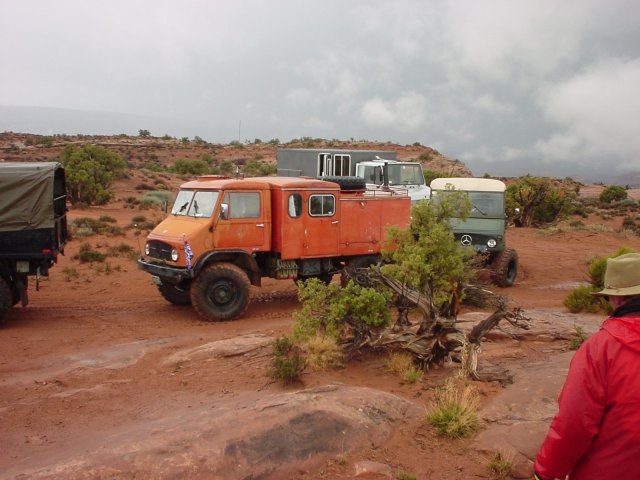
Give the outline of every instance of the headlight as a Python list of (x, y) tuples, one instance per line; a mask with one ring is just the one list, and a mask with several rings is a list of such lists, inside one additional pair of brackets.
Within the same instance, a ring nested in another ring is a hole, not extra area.
[(496, 240), (494, 239), (489, 239), (487, 242), (487, 246), (490, 248), (494, 248), (497, 244)]
[(144, 252), (146, 256), (150, 255), (150, 247), (148, 243), (146, 243), (144, 248)]
[(178, 254), (178, 250), (175, 248), (174, 247), (171, 251), (171, 257), (172, 261), (176, 262), (177, 261), (179, 256)]

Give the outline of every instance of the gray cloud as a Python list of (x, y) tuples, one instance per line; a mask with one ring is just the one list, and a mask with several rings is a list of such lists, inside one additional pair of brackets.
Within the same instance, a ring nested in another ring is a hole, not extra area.
[[(368, 139), (404, 143), (420, 142), (466, 162), (478, 174), (568, 174), (597, 176), (612, 170), (640, 170), (640, 145), (634, 130), (634, 115), (640, 105), (640, 18), (633, 0), (528, 0), (517, 2), (505, 0), (448, 2), (432, 0), (300, 2), (293, 0), (227, 2), (223, 1), (63, 0), (55, 3), (32, 0), (4, 0), (0, 10), (0, 58), (4, 59), (0, 79), (0, 105), (41, 107), (110, 112), (102, 130), (127, 131), (135, 119), (148, 119), (138, 128), (172, 128), (154, 134), (197, 135), (212, 141), (256, 138), (285, 140), (301, 136)], [(93, 133), (62, 131), (68, 123), (60, 122), (39, 133)], [(0, 129), (16, 130), (17, 118), (0, 118)], [(116, 114), (123, 114), (119, 129)]]

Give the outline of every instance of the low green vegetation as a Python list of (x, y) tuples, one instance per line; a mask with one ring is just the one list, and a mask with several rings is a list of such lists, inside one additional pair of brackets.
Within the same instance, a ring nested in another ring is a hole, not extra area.
[(438, 435), (453, 438), (459, 438), (471, 436), (477, 431), (478, 418), (477, 414), (479, 402), (478, 392), (470, 385), (450, 377), (443, 387), (436, 389), (431, 407), (426, 418), (428, 423), (434, 426)]
[(572, 189), (547, 178), (529, 176), (525, 176), (507, 186), (505, 197), (506, 212), (510, 220), (518, 227), (527, 227), (545, 225), (566, 218), (575, 211), (575, 205), (577, 198), (576, 188)]
[(571, 338), (569, 342), (569, 350), (576, 350), (589, 338), (585, 331), (583, 327), (579, 325), (574, 325), (574, 333)]
[(275, 339), (272, 345), (273, 351), (273, 356), (269, 373), (270, 377), (275, 380), (279, 380), (286, 384), (290, 384), (299, 382), (300, 376), (304, 370), (305, 366), (305, 361), (300, 348), (293, 343), (289, 337), (280, 337)]
[(620, 186), (609, 186), (602, 191), (599, 196), (600, 202), (610, 204), (613, 202), (617, 202), (628, 199), (628, 192), (624, 187)]
[(126, 173), (126, 163), (118, 154), (108, 149), (98, 146), (89, 144), (79, 147), (73, 144), (65, 146), (59, 157), (59, 161), (65, 166), (66, 183), (69, 201), (73, 204), (99, 205), (104, 204), (113, 198), (113, 193), (110, 186), (114, 180), (124, 177)]
[(79, 217), (72, 220), (70, 224), (70, 228), (72, 235), (76, 238), (83, 238), (98, 234), (110, 236), (120, 236), (125, 234), (119, 226), (112, 224), (115, 220), (110, 217), (105, 220), (104, 216), (97, 219), (86, 217)]
[(498, 450), (490, 456), (487, 462), (487, 468), (489, 471), (491, 478), (495, 480), (504, 480), (508, 478), (513, 467), (513, 455), (510, 455), (500, 450)]
[(406, 352), (391, 352), (389, 356), (388, 365), (389, 371), (399, 376), (404, 381), (410, 384), (412, 384), (422, 378), (423, 372), (415, 366), (413, 356)]
[(604, 287), (604, 277), (606, 269), (607, 259), (617, 257), (621, 255), (635, 252), (631, 248), (624, 246), (609, 256), (598, 256), (594, 257), (589, 261), (588, 268), (588, 272), (590, 284), (586, 285), (582, 285), (570, 291), (563, 301), (564, 306), (572, 313), (586, 312), (595, 313), (600, 311), (609, 312), (611, 308), (608, 302), (604, 298), (591, 295), (594, 292), (601, 291)]

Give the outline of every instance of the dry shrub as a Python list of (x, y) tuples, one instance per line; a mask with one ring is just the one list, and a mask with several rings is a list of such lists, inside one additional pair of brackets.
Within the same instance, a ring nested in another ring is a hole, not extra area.
[(470, 385), (450, 377), (441, 388), (436, 389), (430, 410), (426, 418), (427, 422), (435, 427), (438, 435), (453, 438), (467, 437), (476, 432), (478, 420), (477, 413), (479, 402), (479, 396), (477, 391)]
[(491, 455), (487, 462), (487, 467), (490, 473), (490, 478), (498, 480), (503, 480), (508, 478), (513, 466), (513, 460), (514, 456), (512, 453), (508, 453), (501, 450), (498, 450)]
[(344, 365), (344, 356), (340, 348), (337, 343), (335, 338), (319, 335), (315, 335), (308, 340), (306, 344), (307, 356), (307, 360), (311, 368), (315, 370), (327, 370), (340, 367)]
[(423, 373), (421, 370), (417, 369), (414, 363), (412, 355), (406, 352), (391, 352), (389, 356), (388, 365), (388, 369), (393, 373), (399, 376), (408, 383), (414, 383), (421, 378)]

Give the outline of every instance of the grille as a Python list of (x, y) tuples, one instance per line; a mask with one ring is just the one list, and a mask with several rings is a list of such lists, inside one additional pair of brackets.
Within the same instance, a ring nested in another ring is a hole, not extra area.
[(164, 260), (171, 261), (171, 253), (172, 247), (164, 242), (156, 241), (148, 241), (149, 249), (149, 256), (153, 258)]

